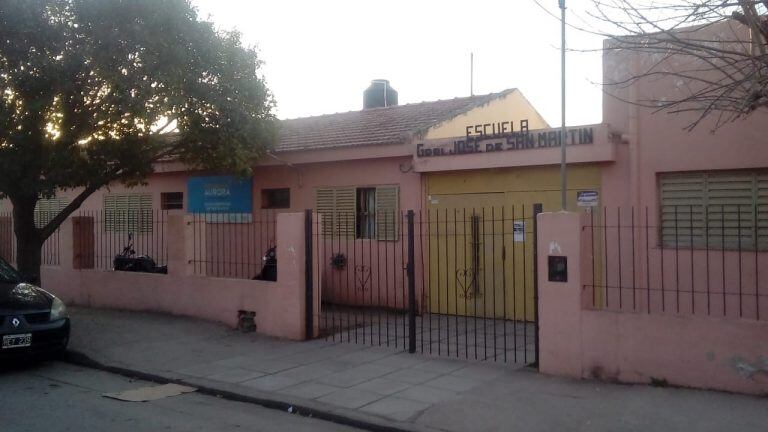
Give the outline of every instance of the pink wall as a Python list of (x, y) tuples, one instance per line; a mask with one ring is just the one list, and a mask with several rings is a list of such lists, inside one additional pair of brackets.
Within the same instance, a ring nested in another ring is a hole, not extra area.
[[(398, 240), (384, 241), (341, 238), (318, 238), (315, 253), (324, 264), (323, 299), (329, 302), (347, 305), (382, 306), (402, 308), (406, 305), (404, 298), (406, 294), (403, 254), (407, 247), (404, 241), (404, 224)], [(411, 169), (411, 156), (301, 164), (293, 168), (285, 165), (257, 167), (254, 177), (254, 201), (256, 209), (261, 206), (261, 188), (291, 187), (291, 212), (314, 208), (316, 188), (328, 187), (393, 185), (400, 185), (400, 211), (414, 210), (419, 211), (423, 205), (420, 175)], [(336, 252), (347, 255), (348, 264), (342, 271), (331, 266), (331, 258)]]
[[(767, 115), (765, 111), (757, 111), (748, 118), (727, 124), (713, 132), (714, 121), (711, 117), (690, 132), (683, 130), (698, 117), (698, 113), (671, 114), (664, 112), (654, 113), (654, 108), (646, 108), (624, 102), (618, 98), (639, 103), (651, 99), (679, 97), (683, 89), (673, 79), (644, 79), (632, 85), (606, 86), (603, 98), (603, 122), (609, 124), (611, 129), (622, 134), (628, 143), (617, 146), (616, 163), (606, 166), (603, 177), (604, 204), (612, 207), (623, 206), (650, 207), (652, 217), (657, 214), (657, 173), (666, 172), (755, 168), (768, 168), (768, 153), (765, 146), (765, 138), (768, 134)], [(606, 50), (603, 56), (603, 81), (607, 83), (622, 81), (633, 75), (641, 73), (656, 63), (659, 59), (625, 50)], [(688, 61), (683, 57), (678, 56), (654, 67), (672, 69), (691, 66), (679, 66), (675, 61)]]
[[(545, 373), (582, 378), (592, 378), (635, 383), (649, 383), (653, 380), (665, 380), (668, 384), (765, 395), (768, 389), (768, 322), (729, 317), (676, 315), (672, 314), (593, 310), (584, 307), (592, 293), (583, 289), (591, 274), (591, 264), (588, 232), (583, 229), (586, 217), (573, 213), (544, 213), (539, 216), (539, 264), (540, 370)], [(550, 254), (568, 256), (568, 282), (549, 282), (547, 271), (547, 258)]]
[[(72, 251), (65, 251), (62, 256), (62, 267), (43, 267), (43, 285), (67, 303), (95, 307), (162, 312), (196, 317), (224, 323), (233, 327), (237, 325), (238, 310), (256, 311), (257, 332), (274, 336), (300, 340), (305, 337), (305, 297), (304, 280), (305, 270), (304, 215), (300, 213), (286, 213), (278, 216), (277, 225), (278, 241), (277, 252), (282, 271), (278, 275), (278, 282), (271, 282), (194, 276), (194, 266), (188, 261), (193, 248), (190, 218), (179, 215), (173, 216), (168, 221), (168, 233), (177, 240), (169, 245), (169, 275), (90, 270), (79, 271), (71, 269)], [(66, 237), (72, 235), (71, 223), (66, 222), (61, 233)]]

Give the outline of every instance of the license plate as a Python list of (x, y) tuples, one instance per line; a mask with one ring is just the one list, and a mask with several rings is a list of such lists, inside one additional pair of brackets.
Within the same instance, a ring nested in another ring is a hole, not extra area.
[(27, 347), (31, 345), (32, 333), (26, 333), (28, 334), (4, 335), (2, 341), (2, 349), (17, 348), (23, 347)]

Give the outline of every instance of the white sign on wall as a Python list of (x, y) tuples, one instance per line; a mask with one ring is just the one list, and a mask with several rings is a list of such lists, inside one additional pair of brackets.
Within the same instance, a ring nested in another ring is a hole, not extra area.
[(525, 242), (525, 220), (514, 220), (513, 223), (513, 242)]
[(594, 190), (589, 190), (587, 191), (577, 191), (576, 201), (579, 207), (595, 207), (598, 205), (599, 195), (598, 191)]

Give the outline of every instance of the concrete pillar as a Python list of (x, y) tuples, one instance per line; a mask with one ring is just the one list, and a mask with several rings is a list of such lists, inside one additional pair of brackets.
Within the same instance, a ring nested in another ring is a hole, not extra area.
[(292, 339), (305, 339), (306, 335), (305, 320), (306, 309), (305, 298), (305, 250), (304, 213), (281, 213), (277, 215), (276, 234), (277, 256), (277, 283), (281, 288), (286, 290), (281, 297), (282, 301), (277, 303), (285, 315), (296, 317), (291, 322), (295, 327), (291, 329)]
[(60, 268), (69, 270), (74, 268), (74, 238), (72, 218), (71, 217), (64, 220), (59, 228), (59, 266)]
[[(570, 212), (558, 212), (538, 214), (538, 245), (539, 335), (539, 370), (544, 373), (581, 378), (582, 374), (581, 334), (582, 318), (581, 300), (582, 296), (581, 269), (581, 222), (579, 214)], [(550, 281), (548, 265), (550, 256), (562, 256), (567, 258), (567, 282)]]
[(191, 226), (192, 217), (181, 214), (168, 214), (166, 221), (166, 230), (168, 254), (168, 274), (172, 276), (190, 276), (194, 274), (193, 249), (194, 245)]

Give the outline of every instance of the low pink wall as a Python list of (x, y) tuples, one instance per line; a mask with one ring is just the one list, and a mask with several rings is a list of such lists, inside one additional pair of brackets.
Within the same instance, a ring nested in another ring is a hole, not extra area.
[[(44, 267), (42, 274), (43, 286), (70, 304), (101, 308), (162, 312), (221, 322), (233, 327), (237, 325), (239, 310), (256, 311), (257, 332), (264, 334), (298, 340), (305, 339), (305, 262), (304, 215), (300, 213), (285, 213), (277, 216), (277, 257), (279, 265), (278, 280), (274, 282), (194, 276), (194, 269), (188, 258), (192, 249), (189, 218), (180, 215), (171, 217), (168, 222), (169, 234), (178, 239), (169, 250), (169, 275), (90, 270), (73, 270), (65, 255), (63, 265), (59, 267)], [(71, 225), (66, 224), (63, 228), (64, 235), (71, 235)]]
[(582, 310), (581, 315), (581, 377), (636, 383), (649, 383), (653, 379), (665, 380), (674, 385), (757, 394), (768, 394), (768, 323), (746, 320), (604, 311)]
[[(653, 378), (675, 385), (756, 394), (768, 394), (768, 322), (747, 319), (614, 311), (590, 310), (585, 307), (583, 285), (590, 272), (589, 250), (580, 214), (562, 212), (539, 214), (538, 260), (539, 268), (540, 370), (545, 373), (581, 378), (595, 378), (634, 383), (650, 383)], [(548, 255), (565, 255), (568, 259), (568, 282), (549, 282), (547, 269)]]

